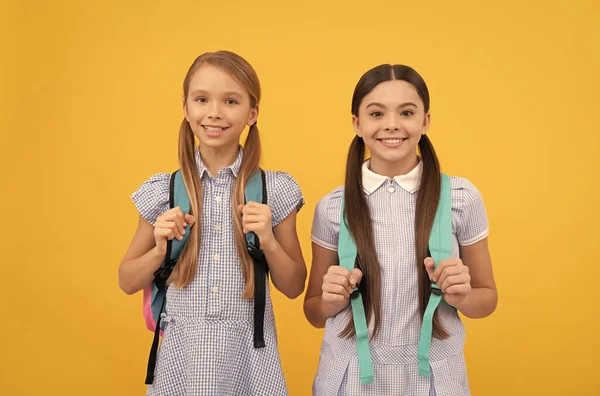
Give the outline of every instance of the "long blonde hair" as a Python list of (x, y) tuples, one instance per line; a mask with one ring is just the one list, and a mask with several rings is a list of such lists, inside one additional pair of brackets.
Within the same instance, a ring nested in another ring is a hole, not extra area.
[[(188, 121), (184, 118), (180, 126), (179, 141), (179, 161), (184, 183), (190, 200), (191, 212), (195, 217), (195, 223), (191, 230), (190, 236), (168, 281), (177, 287), (183, 287), (190, 283), (196, 274), (198, 253), (200, 248), (202, 204), (203, 199), (202, 186), (195, 159), (195, 145), (194, 134)], [(258, 169), (261, 155), (261, 147), (258, 127), (254, 124), (250, 127), (249, 132), (244, 144), (244, 152), (240, 170), (235, 183), (232, 201), (232, 213), (234, 221), (236, 248), (240, 259), (242, 272), (246, 283), (243, 298), (252, 298), (254, 291), (254, 267), (253, 262), (247, 251), (245, 235), (243, 231), (241, 216), (238, 212), (238, 205), (244, 204), (244, 190), (248, 179)], [(260, 85), (256, 72), (249, 63), (237, 54), (227, 51), (203, 53), (195, 60), (189, 69), (183, 83), (184, 103), (187, 99), (190, 83), (196, 71), (205, 63), (220, 68), (246, 88), (250, 98), (250, 104), (253, 109), (259, 104), (261, 94)]]

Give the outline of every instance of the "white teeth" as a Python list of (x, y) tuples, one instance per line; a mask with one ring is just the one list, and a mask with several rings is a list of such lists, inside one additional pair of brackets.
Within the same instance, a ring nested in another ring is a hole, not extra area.
[(383, 143), (390, 144), (396, 144), (400, 143), (400, 142), (405, 139), (383, 139), (381, 140)]
[(205, 127), (206, 130), (210, 132), (218, 132), (223, 130), (226, 128), (222, 128), (218, 127), (220, 128), (210, 127)]

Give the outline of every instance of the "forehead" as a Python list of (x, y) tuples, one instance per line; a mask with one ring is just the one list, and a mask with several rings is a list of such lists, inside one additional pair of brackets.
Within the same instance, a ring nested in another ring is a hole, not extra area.
[(190, 82), (189, 92), (200, 90), (211, 93), (217, 94), (223, 92), (236, 92), (242, 95), (246, 94), (246, 90), (241, 84), (222, 69), (209, 64), (204, 64), (196, 70)]
[(361, 107), (366, 107), (369, 103), (374, 102), (380, 103), (385, 105), (388, 107), (393, 107), (408, 102), (412, 102), (422, 107), (423, 103), (415, 87), (411, 84), (405, 81), (399, 80), (393, 80), (380, 83), (367, 95), (363, 99), (361, 103)]

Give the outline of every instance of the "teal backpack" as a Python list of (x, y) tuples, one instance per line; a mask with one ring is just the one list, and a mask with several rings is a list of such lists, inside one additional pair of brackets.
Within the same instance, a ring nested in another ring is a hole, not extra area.
[[(439, 262), (450, 258), (452, 249), (452, 223), (450, 182), (448, 176), (442, 174), (440, 199), (429, 240), (429, 248), (431, 255), (435, 262), (435, 269)], [(373, 382), (373, 365), (369, 346), (368, 329), (362, 297), (357, 286), (351, 295), (351, 305), (356, 335), (356, 340), (360, 371), (360, 379), (362, 384), (367, 384)], [(418, 364), (419, 374), (424, 377), (430, 378), (429, 352), (432, 335), (432, 320), (435, 311), (442, 300), (442, 292), (437, 284), (431, 281), (431, 295), (424, 314), (418, 349)], [(338, 252), (339, 262), (343, 268), (351, 271), (358, 265), (358, 254), (356, 246), (347, 226), (344, 215), (344, 203), (342, 199)]]
[[(168, 241), (165, 259), (162, 265), (154, 274), (154, 281), (144, 289), (143, 310), (147, 328), (155, 333), (149, 358), (145, 384), (153, 384), (158, 347), (159, 335), (164, 327), (161, 323), (161, 314), (166, 312), (166, 295), (168, 286), (166, 282), (171, 274), (188, 239), (189, 233), (189, 225), (186, 225), (183, 240), (173, 239)], [(255, 286), (254, 291), (254, 348), (261, 348), (265, 346), (264, 335), (264, 317), (266, 298), (266, 273), (268, 276), (268, 266), (264, 254), (260, 248), (260, 242), (258, 237), (253, 231), (246, 235), (248, 253), (253, 260), (255, 266), (254, 275)], [(180, 207), (185, 214), (190, 213), (190, 203), (181, 173), (178, 169), (170, 178), (169, 195), (169, 208)], [(267, 196), (265, 174), (263, 170), (259, 169), (250, 177), (245, 188), (245, 202), (259, 202), (263, 204), (267, 204)]]

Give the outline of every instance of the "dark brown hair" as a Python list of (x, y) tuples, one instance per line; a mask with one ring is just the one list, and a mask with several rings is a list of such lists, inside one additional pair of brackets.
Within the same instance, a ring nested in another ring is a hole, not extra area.
[[(379, 261), (374, 248), (375, 244), (370, 212), (363, 190), (362, 177), (362, 166), (365, 159), (365, 145), (363, 139), (356, 136), (351, 144), (347, 159), (344, 198), (345, 204), (344, 213), (349, 230), (355, 241), (358, 252), (360, 268), (364, 274), (359, 288), (363, 297), (367, 320), (374, 314), (374, 337), (379, 330), (381, 315), (381, 274)], [(419, 283), (419, 298), (421, 315), (424, 313), (431, 293), (430, 281), (424, 263), (425, 258), (429, 256), (429, 238), (440, 197), (441, 183), (440, 165), (433, 147), (427, 136), (423, 135), (418, 144), (423, 168), (417, 198), (415, 220), (415, 241), (416, 259)], [(425, 114), (429, 111), (430, 103), (429, 93), (424, 80), (415, 70), (407, 66), (383, 64), (367, 71), (360, 79), (354, 90), (351, 111), (354, 116), (358, 117), (360, 103), (377, 85), (385, 81), (398, 80), (406, 81), (415, 87), (424, 105)], [(433, 321), (434, 337), (445, 338), (449, 335), (442, 326), (436, 311)], [(351, 320), (340, 336), (352, 336), (355, 332)]]

